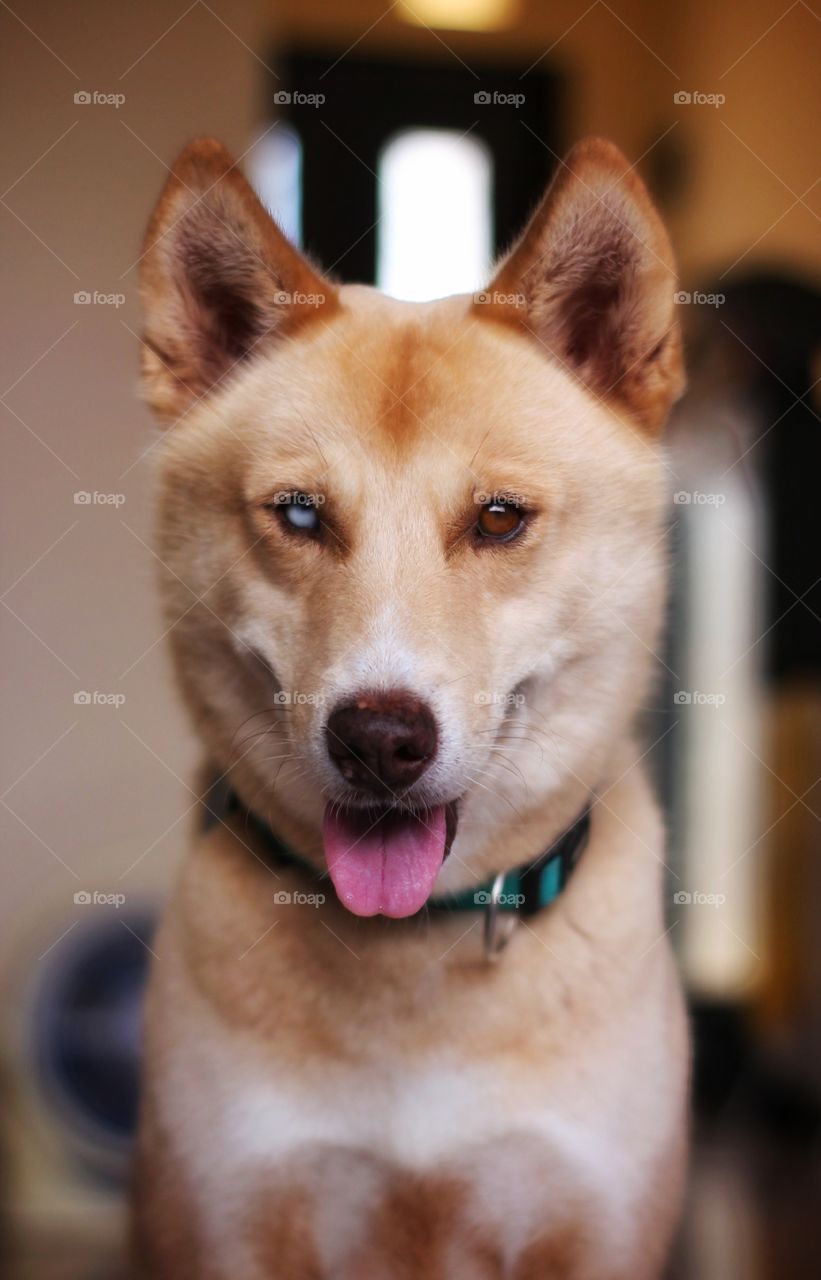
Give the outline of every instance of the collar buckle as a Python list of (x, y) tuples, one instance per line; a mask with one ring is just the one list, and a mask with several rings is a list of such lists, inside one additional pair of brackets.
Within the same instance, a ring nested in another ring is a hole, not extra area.
[(519, 922), (518, 911), (509, 919), (503, 920), (499, 905), (503, 891), (506, 877), (505, 873), (500, 873), (494, 879), (485, 910), (483, 941), (485, 959), (490, 963), (496, 962), (511, 940), (518, 927)]

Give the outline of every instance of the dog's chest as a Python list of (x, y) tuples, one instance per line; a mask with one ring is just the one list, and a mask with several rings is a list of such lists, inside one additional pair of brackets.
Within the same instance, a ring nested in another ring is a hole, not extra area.
[[(439, 1057), (404, 1066), (347, 1069), (329, 1064), (320, 1076), (298, 1079), (234, 1059), (229, 1071), (214, 1060), (196, 1088), (190, 1078), (177, 1097), (173, 1112), (184, 1133), (185, 1161), (202, 1196), (217, 1248), (221, 1233), (236, 1240), (235, 1206), (224, 1190), (244, 1187), (257, 1205), (263, 1188), (267, 1210), (259, 1206), (265, 1230), (283, 1241), (299, 1222), (306, 1237), (297, 1248), (303, 1255), (315, 1250), (323, 1274), (346, 1276), (367, 1265), (379, 1276), (375, 1240), (390, 1259), (399, 1235), (423, 1242), (447, 1277), (461, 1277), (460, 1250), (480, 1248), (499, 1262), (499, 1274), (537, 1238), (563, 1236), (595, 1206), (615, 1250), (629, 1220), (630, 1171), (598, 1114), (583, 1123), (568, 1119), (564, 1098), (551, 1099), (549, 1085), (537, 1092), (510, 1083), (487, 1067)], [(287, 1220), (278, 1221), (278, 1206), (289, 1205)]]

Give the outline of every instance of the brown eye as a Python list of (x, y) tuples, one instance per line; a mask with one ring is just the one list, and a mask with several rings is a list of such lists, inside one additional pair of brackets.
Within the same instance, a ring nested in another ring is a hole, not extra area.
[(497, 502), (492, 502), (482, 508), (477, 521), (477, 530), (480, 535), (486, 538), (498, 541), (508, 541), (515, 537), (521, 530), (524, 523), (522, 510), (513, 503)]

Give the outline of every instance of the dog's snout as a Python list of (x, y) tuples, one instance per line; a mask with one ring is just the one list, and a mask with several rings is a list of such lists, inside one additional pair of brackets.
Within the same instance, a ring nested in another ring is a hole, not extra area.
[(377, 794), (410, 786), (423, 774), (436, 754), (438, 738), (436, 722), (430, 707), (404, 690), (361, 696), (333, 711), (326, 724), (327, 750), (343, 777), (351, 784)]

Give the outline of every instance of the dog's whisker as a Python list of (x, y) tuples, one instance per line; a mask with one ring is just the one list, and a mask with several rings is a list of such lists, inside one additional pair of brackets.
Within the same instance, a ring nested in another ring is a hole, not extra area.
[[(472, 776), (466, 775), (471, 783), (480, 787), (485, 790), (490, 794), (508, 804), (519, 819), (523, 818), (521, 811), (516, 807), (510, 799), (497, 789), (488, 786)], [(487, 770), (480, 770), (481, 776), (488, 776)]]
[(498, 763), (509, 772), (519, 779), (524, 787), (526, 792), (529, 792), (529, 785), (520, 768), (514, 762), (510, 761), (507, 755), (499, 747), (491, 747), (491, 754), (496, 755)]

